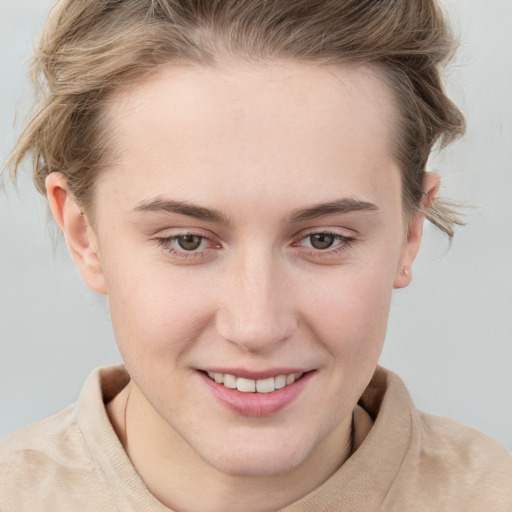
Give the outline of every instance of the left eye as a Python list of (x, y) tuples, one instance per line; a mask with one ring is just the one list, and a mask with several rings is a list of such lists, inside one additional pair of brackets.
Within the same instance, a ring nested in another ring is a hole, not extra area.
[(324, 250), (330, 248), (336, 241), (336, 236), (332, 234), (322, 233), (314, 234), (307, 237), (309, 240), (312, 247), (319, 250)]
[(300, 240), (302, 244), (318, 251), (326, 251), (334, 247), (340, 246), (342, 247), (347, 245), (352, 242), (354, 238), (337, 233), (325, 232), (318, 233), (311, 233)]

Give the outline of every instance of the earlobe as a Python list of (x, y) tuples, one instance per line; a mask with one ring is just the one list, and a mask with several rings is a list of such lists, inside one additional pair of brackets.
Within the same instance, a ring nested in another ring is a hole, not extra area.
[(86, 285), (94, 291), (101, 294), (106, 294), (106, 289), (96, 235), (87, 217), (81, 210), (68, 189), (66, 177), (62, 173), (53, 172), (46, 178), (46, 187), (49, 204), (54, 218), (62, 230), (74, 261)]
[(396, 289), (408, 286), (412, 280), (412, 266), (420, 247), (425, 216), (422, 212), (416, 214), (409, 224), (408, 232), (403, 247), (393, 287)]
[(434, 172), (428, 172), (425, 176), (423, 188), (424, 194), (419, 211), (414, 215), (409, 224), (407, 235), (404, 242), (399, 262), (393, 287), (396, 288), (403, 288), (409, 285), (412, 280), (412, 266), (420, 248), (425, 218), (425, 211), (429, 209), (439, 190), (440, 184), (440, 178), (438, 174)]

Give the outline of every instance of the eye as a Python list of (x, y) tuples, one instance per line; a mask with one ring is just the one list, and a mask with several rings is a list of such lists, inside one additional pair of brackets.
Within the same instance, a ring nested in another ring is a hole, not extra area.
[(334, 234), (324, 233), (319, 233), (317, 234), (310, 235), (306, 238), (309, 238), (311, 246), (316, 249), (320, 250), (324, 250), (330, 248), (336, 241), (336, 237)]
[(184, 234), (186, 235), (181, 235), (174, 238), (175, 241), (180, 248), (186, 251), (194, 251), (200, 248), (201, 245), (205, 239), (201, 236), (192, 234)]
[(189, 257), (195, 260), (206, 259), (213, 257), (213, 251), (222, 248), (220, 244), (203, 235), (195, 233), (189, 233), (185, 232), (169, 236), (154, 239), (158, 246), (164, 250), (169, 255), (177, 259), (187, 260)]
[(324, 231), (319, 232), (312, 232), (300, 235), (292, 245), (295, 247), (302, 248), (307, 255), (313, 257), (318, 256), (322, 256), (326, 257), (338, 255), (341, 252), (349, 248), (352, 243), (356, 241), (355, 237), (344, 235), (338, 232)]

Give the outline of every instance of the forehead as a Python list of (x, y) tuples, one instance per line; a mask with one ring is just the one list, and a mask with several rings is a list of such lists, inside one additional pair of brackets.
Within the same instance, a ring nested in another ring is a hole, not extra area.
[(204, 192), (210, 197), (220, 182), (239, 192), (284, 193), (293, 190), (296, 198), (309, 194), (312, 186), (328, 191), (342, 179), (348, 188), (356, 181), (370, 193), (380, 188), (376, 175), (392, 164), (391, 147), (395, 129), (393, 101), (388, 86), (372, 68), (329, 67), (293, 62), (249, 62), (231, 61), (215, 67), (195, 65), (168, 65), (143, 82), (119, 94), (113, 101), (107, 116), (116, 146), (118, 158), (112, 169), (105, 173), (106, 178), (122, 174), (139, 194), (156, 195), (158, 187), (187, 195), (193, 190), (197, 199)]

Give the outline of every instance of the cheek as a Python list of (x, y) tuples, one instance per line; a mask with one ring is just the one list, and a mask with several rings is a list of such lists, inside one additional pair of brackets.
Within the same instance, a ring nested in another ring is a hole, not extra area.
[(322, 340), (328, 350), (336, 359), (343, 358), (344, 360), (361, 363), (365, 360), (377, 360), (380, 354), (386, 331), (392, 292), (392, 285), (394, 274), (392, 266), (388, 263), (370, 265), (360, 264), (341, 267), (320, 287), (307, 286), (310, 293), (302, 296), (307, 305), (302, 307), (302, 311), (307, 311), (306, 321), (315, 334), (316, 338)]
[(187, 279), (186, 275), (174, 272), (165, 264), (150, 264), (138, 265), (136, 257), (123, 262), (118, 259), (107, 274), (108, 297), (114, 333), (121, 353), (128, 366), (132, 361), (138, 366), (148, 365), (159, 359), (174, 362), (179, 365), (181, 359), (191, 347), (193, 342), (211, 321), (211, 314), (205, 294), (198, 290), (196, 280)]

